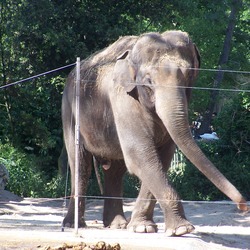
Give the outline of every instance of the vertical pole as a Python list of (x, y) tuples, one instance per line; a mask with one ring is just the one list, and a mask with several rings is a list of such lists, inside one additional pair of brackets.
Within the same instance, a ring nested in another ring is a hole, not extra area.
[(77, 236), (78, 232), (78, 223), (79, 217), (78, 219), (78, 214), (79, 206), (78, 208), (79, 200), (79, 192), (78, 188), (79, 176), (79, 140), (80, 136), (79, 135), (80, 131), (79, 118), (79, 112), (80, 92), (80, 59), (81, 58), (77, 57), (76, 66), (76, 78), (75, 89), (76, 93), (75, 106), (75, 219), (74, 217), (75, 224), (74, 222), (75, 233)]

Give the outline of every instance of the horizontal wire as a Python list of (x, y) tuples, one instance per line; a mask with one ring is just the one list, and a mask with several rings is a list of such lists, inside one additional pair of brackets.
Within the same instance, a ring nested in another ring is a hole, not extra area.
[[(250, 74), (250, 71), (233, 70), (229, 69), (214, 69), (198, 68), (193, 68), (179, 67), (175, 67), (177, 68), (183, 69), (187, 69), (199, 71), (204, 71), (217, 72), (230, 73), (245, 74)], [(157, 66), (159, 67), (163, 67), (164, 69), (164, 66)], [(173, 68), (174, 68), (174, 67), (170, 67)]]
[(200, 68), (184, 67), (176, 67), (170, 66), (172, 67), (158, 66), (152, 66), (152, 68), (163, 68), (180, 69), (185, 69), (199, 71), (217, 72), (230, 73), (246, 74), (250, 74), (250, 71), (245, 71), (225, 69), (214, 69), (204, 68)]
[(202, 90), (206, 90), (213, 91), (211, 90), (220, 91), (237, 92), (250, 92), (250, 90), (246, 89), (227, 89), (221, 88), (207, 87), (203, 87), (187, 86), (182, 86), (166, 85), (159, 85), (145, 84), (129, 83), (127, 84), (129, 85), (138, 86), (142, 86), (155, 87), (153, 88), (159, 87), (172, 88), (189, 89)]
[[(126, 202), (139, 200), (146, 201), (152, 200), (157, 201), (164, 201), (166, 202), (173, 201), (173, 200), (163, 199), (157, 199), (159, 200), (153, 199), (131, 198), (127, 197), (121, 197), (101, 196), (91, 196), (85, 195), (83, 196), (77, 196), (79, 197), (89, 199), (94, 199), (98, 200), (107, 199), (122, 200), (126, 201)], [(194, 200), (196, 201), (188, 200), (183, 200), (179, 199), (181, 200), (175, 200), (174, 201), (178, 202), (196, 204), (211, 204), (230, 205), (235, 205), (236, 203), (232, 201), (226, 201), (228, 200), (220, 201), (212, 201)], [(35, 204), (39, 204), (47, 202), (54, 200), (55, 201), (63, 201), (66, 199), (72, 198), (75, 196), (65, 196), (67, 197), (53, 198), (34, 198), (35, 201), (31, 201), (31, 203)], [(13, 202), (15, 201), (7, 202), (1, 201), (0, 204), (7, 204), (5, 203), (11, 204), (16, 204), (21, 202)], [(250, 202), (247, 202), (247, 205), (250, 205)], [(238, 203), (241, 204), (246, 204), (244, 203)]]
[[(181, 200), (175, 200), (173, 201), (188, 203), (199, 203), (206, 204), (210, 203), (219, 204), (227, 204), (229, 205), (236, 204), (232, 201), (195, 201), (183, 200), (179, 199)], [(122, 197), (118, 197), (102, 196), (78, 196), (81, 197), (86, 198), (91, 199), (89, 198), (96, 199), (108, 199), (125, 200), (137, 200), (137, 198)], [(174, 200), (162, 199), (148, 199), (138, 198), (138, 200), (148, 201), (152, 200), (160, 202), (159, 201), (171, 202)], [(246, 204), (244, 203), (236, 203), (239, 204)], [(249, 205), (250, 205), (250, 204), (248, 201)], [(71, 197), (70, 195), (69, 197)]]
[[(250, 92), (250, 89), (232, 89), (228, 88), (228, 89), (223, 88), (207, 87), (203, 87), (187, 86), (183, 86), (165, 85), (161, 85), (143, 84), (134, 83), (130, 82), (132, 83), (127, 83), (127, 85), (136, 86), (144, 86), (156, 88), (160, 87), (165, 88), (188, 89), (201, 90), (216, 91), (220, 91), (237, 92)], [(81, 79), (81, 82), (87, 83), (92, 84), (90, 83), (95, 83), (95, 81), (91, 81), (87, 79)]]
[(71, 64), (57, 68), (43, 73), (40, 73), (40, 74), (29, 77), (15, 82), (1, 86), (0, 85), (0, 89), (6, 88), (11, 86), (23, 83), (23, 82), (31, 80), (45, 75), (50, 74), (54, 72), (59, 71), (72, 66), (76, 64), (77, 63), (73, 63)]

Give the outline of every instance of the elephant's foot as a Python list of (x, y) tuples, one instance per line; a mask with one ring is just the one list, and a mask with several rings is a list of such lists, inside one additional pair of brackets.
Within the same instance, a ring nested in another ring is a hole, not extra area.
[(166, 235), (169, 236), (179, 236), (190, 233), (193, 231), (194, 231), (195, 227), (191, 224), (188, 222), (185, 224), (179, 225), (173, 229), (169, 228), (166, 229)]
[[(63, 226), (66, 227), (73, 228), (74, 226), (74, 218), (72, 218), (68, 216), (66, 216), (63, 221)], [(85, 221), (82, 217), (80, 220), (79, 218), (78, 227), (81, 228), (85, 228), (87, 226)]]
[(111, 221), (104, 220), (104, 226), (107, 227), (111, 228), (112, 229), (126, 229), (128, 223), (124, 216), (120, 215), (116, 215), (118, 216), (114, 216), (116, 217)]
[(127, 229), (132, 232), (141, 233), (156, 233), (158, 230), (157, 226), (153, 221), (149, 220), (145, 220), (143, 221), (132, 221), (128, 224)]

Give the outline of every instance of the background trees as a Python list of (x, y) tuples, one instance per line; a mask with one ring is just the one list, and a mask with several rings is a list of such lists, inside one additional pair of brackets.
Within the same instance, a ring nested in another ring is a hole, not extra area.
[[(226, 0), (222, 1), (212, 0), (208, 1), (198, 0), (172, 1), (158, 0), (152, 1), (144, 0), (126, 0), (119, 1), (93, 0), (42, 0), (38, 1), (26, 0), (2, 0), (0, 4), (0, 103), (0, 161), (4, 161), (12, 171), (17, 172), (21, 163), (10, 164), (10, 158), (19, 155), (24, 160), (25, 172), (35, 168), (39, 174), (41, 181), (40, 185), (47, 184), (39, 190), (49, 190), (57, 173), (57, 162), (62, 146), (62, 134), (60, 113), (61, 97), (65, 79), (71, 68), (67, 69), (7, 88), (1, 88), (5, 85), (21, 79), (72, 63), (79, 56), (83, 58), (115, 41), (121, 35), (135, 35), (150, 31), (163, 31), (169, 29), (180, 29), (188, 32), (198, 46), (201, 54), (202, 62), (202, 69), (213, 69), (211, 70), (201, 70), (196, 86), (203, 87), (213, 87), (217, 72), (212, 70), (219, 67), (219, 59), (223, 53), (223, 46), (232, 10), (237, 7), (237, 16), (235, 14), (233, 35), (230, 41), (231, 46), (228, 55), (228, 59), (223, 65), (223, 69), (231, 69), (239, 71), (248, 71), (250, 63), (249, 45), (250, 31), (249, 27), (250, 17), (250, 10), (248, 1)], [(229, 138), (231, 132), (234, 136), (222, 142), (231, 146), (227, 148), (231, 153), (226, 155), (238, 156), (249, 152), (249, 130), (250, 126), (248, 117), (249, 111), (249, 92), (230, 92), (220, 91), (212, 109), (218, 111), (217, 121), (214, 125), (221, 138)], [(194, 90), (190, 111), (191, 119), (195, 119), (194, 112), (200, 112), (204, 117), (210, 106), (210, 91)], [(249, 74), (226, 72), (220, 84), (221, 88), (249, 89)], [(30, 183), (30, 192), (25, 193), (19, 192), (10, 182), (9, 187), (14, 191), (23, 195), (48, 195), (49, 191), (45, 194), (34, 192)], [(240, 114), (237, 119), (224, 116), (235, 107), (242, 107), (235, 113)], [(230, 132), (226, 122), (231, 119), (234, 123), (230, 128)], [(215, 162), (224, 165), (226, 161), (220, 161), (216, 157)], [(247, 158), (242, 157), (240, 165), (244, 165)], [(236, 142), (240, 150), (234, 151)], [(21, 175), (21, 171), (17, 173), (14, 179)], [(25, 178), (32, 178), (32, 173)], [(244, 132), (238, 134), (239, 129)], [(243, 142), (238, 145), (237, 140)], [(234, 172), (235, 165), (230, 172)], [(246, 165), (246, 172), (250, 170)], [(56, 189), (55, 184), (52, 189)]]

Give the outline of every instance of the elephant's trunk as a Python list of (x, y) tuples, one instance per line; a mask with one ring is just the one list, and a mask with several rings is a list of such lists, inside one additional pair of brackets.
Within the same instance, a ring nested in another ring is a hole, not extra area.
[(206, 177), (220, 190), (232, 200), (237, 203), (239, 209), (244, 211), (248, 210), (245, 199), (240, 193), (226, 178), (207, 158), (198, 146), (194, 140), (189, 129), (187, 105), (185, 90), (176, 88), (172, 89), (167, 88), (167, 92), (163, 87), (158, 87), (155, 92), (155, 96), (156, 100), (155, 104), (157, 113), (161, 120), (162, 120), (170, 135), (176, 144), (181, 150), (184, 154)]

